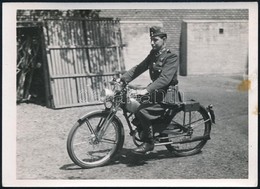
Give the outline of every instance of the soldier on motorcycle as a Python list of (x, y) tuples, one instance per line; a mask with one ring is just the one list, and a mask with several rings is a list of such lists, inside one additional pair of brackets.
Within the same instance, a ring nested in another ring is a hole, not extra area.
[(176, 54), (171, 53), (171, 51), (166, 48), (167, 34), (163, 30), (163, 28), (156, 26), (150, 27), (150, 36), (152, 49), (147, 57), (139, 64), (132, 68), (124, 74), (123, 73), (122, 77), (119, 79), (127, 83), (131, 82), (133, 80), (137, 77), (144, 72), (149, 69), (150, 77), (152, 81), (146, 88), (141, 90), (137, 90), (137, 94), (142, 95), (149, 95), (150, 99), (149, 102), (142, 103), (138, 109), (136, 116), (140, 121), (143, 133), (143, 139), (144, 143), (140, 146), (134, 149), (133, 148), (133, 152), (139, 154), (144, 154), (154, 149), (153, 133), (152, 126), (152, 122), (160, 117), (165, 111), (165, 109), (162, 103), (166, 94), (168, 89), (177, 85), (178, 83), (177, 77), (178, 63), (178, 59)]

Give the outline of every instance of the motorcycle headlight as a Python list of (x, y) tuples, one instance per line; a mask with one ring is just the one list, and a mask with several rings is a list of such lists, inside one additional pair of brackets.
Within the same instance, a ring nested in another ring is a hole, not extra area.
[(101, 95), (100, 98), (102, 102), (103, 100), (103, 102), (107, 99), (112, 98), (114, 96), (114, 92), (112, 90), (108, 89), (104, 89), (101, 91)]
[(113, 103), (111, 100), (107, 99), (104, 103), (104, 106), (109, 109), (112, 107)]
[(103, 101), (106, 108), (111, 108), (113, 104), (113, 102), (114, 92), (112, 90), (108, 89), (104, 89), (101, 93), (101, 98), (100, 96), (101, 101)]

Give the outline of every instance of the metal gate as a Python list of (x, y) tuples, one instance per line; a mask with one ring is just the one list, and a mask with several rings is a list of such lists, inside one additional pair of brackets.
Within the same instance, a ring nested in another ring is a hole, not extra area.
[(100, 95), (101, 91), (104, 87), (104, 83), (111, 80), (113, 76), (117, 75), (125, 69), (124, 64), (122, 50), (123, 46), (121, 38), (120, 25), (119, 20), (114, 20), (110, 19), (100, 20), (72, 19), (47, 19), (44, 24), (44, 30), (45, 40), (47, 59), (51, 107), (56, 108), (71, 107), (75, 106), (88, 105), (100, 103)]

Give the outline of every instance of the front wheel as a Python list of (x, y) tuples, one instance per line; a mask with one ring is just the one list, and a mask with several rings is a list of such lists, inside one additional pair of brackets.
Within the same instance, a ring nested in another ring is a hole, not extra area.
[(174, 117), (169, 125), (167, 134), (173, 143), (171, 144), (167, 144), (166, 147), (168, 150), (178, 156), (186, 156), (193, 155), (199, 152), (203, 148), (207, 141), (210, 137), (211, 125), (211, 121), (206, 109), (202, 106), (200, 106), (199, 110), (185, 113), (182, 109), (177, 110)]
[(116, 154), (122, 148), (124, 141), (124, 133), (123, 126), (121, 122), (118, 117), (114, 116), (107, 128), (104, 134), (99, 140), (97, 137), (101, 130), (105, 119), (109, 116), (109, 112), (103, 111), (95, 111), (85, 116), (78, 121), (73, 127), (70, 132), (68, 136), (67, 143), (67, 149), (69, 156), (74, 163), (79, 166), (83, 168), (89, 168), (93, 167), (102, 166), (108, 163)]

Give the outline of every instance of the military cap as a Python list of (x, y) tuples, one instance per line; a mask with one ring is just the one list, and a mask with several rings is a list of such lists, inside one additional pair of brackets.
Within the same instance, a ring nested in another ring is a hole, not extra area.
[(157, 26), (154, 26), (150, 27), (150, 37), (160, 36), (164, 36), (167, 37), (167, 34), (163, 31), (162, 27)]

